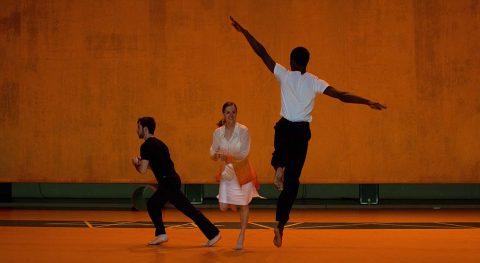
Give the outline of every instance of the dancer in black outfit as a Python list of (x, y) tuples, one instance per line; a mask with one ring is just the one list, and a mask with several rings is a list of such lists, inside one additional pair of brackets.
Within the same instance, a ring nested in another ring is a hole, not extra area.
[(207, 238), (208, 240), (205, 246), (212, 246), (221, 239), (218, 228), (211, 223), (203, 214), (192, 205), (181, 191), (181, 179), (175, 170), (173, 161), (171, 160), (168, 148), (162, 141), (154, 137), (155, 125), (155, 120), (151, 117), (143, 117), (137, 120), (137, 133), (140, 139), (144, 139), (145, 142), (141, 145), (140, 152), (140, 157), (133, 158), (132, 162), (137, 171), (143, 174), (150, 168), (154, 174), (158, 182), (158, 189), (148, 201), (147, 206), (148, 212), (155, 227), (155, 238), (148, 244), (153, 245), (158, 245), (168, 240), (165, 229), (162, 217), (162, 210), (167, 201), (174, 205), (180, 211), (188, 217), (192, 219)]

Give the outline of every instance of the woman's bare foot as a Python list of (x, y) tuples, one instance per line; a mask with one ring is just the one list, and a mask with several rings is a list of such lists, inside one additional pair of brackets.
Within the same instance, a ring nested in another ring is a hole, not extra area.
[(243, 246), (244, 242), (244, 234), (240, 234), (237, 240), (236, 246), (233, 248), (236, 250), (242, 250), (244, 245)]

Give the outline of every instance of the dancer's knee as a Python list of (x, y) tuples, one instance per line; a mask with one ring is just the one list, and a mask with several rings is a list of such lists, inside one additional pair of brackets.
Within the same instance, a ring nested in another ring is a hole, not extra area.
[(240, 210), (243, 212), (248, 212), (249, 210), (249, 205), (240, 205)]
[(284, 189), (282, 190), (286, 193), (284, 194), (292, 195), (296, 196), (298, 192), (299, 186), (300, 185), (298, 180), (296, 181), (290, 182), (286, 181), (284, 184)]
[(228, 210), (228, 204), (223, 203), (219, 203), (219, 207), (220, 211), (224, 212)]
[(147, 209), (149, 210), (155, 207), (155, 203), (153, 199), (148, 199), (147, 202)]

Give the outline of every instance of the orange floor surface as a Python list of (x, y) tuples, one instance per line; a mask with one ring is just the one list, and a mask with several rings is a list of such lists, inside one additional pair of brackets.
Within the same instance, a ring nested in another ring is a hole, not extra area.
[(291, 262), (299, 263), (310, 262), (459, 262), (480, 262), (480, 209), (361, 209), (357, 210), (337, 209), (301, 209), (292, 211), (290, 223), (285, 230), (283, 247), (277, 248), (272, 244), (273, 232), (271, 228), (275, 210), (271, 209), (252, 209), (247, 232), (244, 250), (238, 251), (233, 249), (238, 233), (238, 213), (230, 212), (223, 213), (213, 209), (202, 209), (206, 216), (218, 225), (221, 230), (222, 239), (213, 247), (202, 247), (206, 239), (194, 225), (189, 224), (190, 220), (174, 209), (166, 209), (164, 219), (167, 224), (168, 242), (159, 246), (146, 245), (153, 237), (153, 230), (147, 212), (111, 211), (20, 210), (14, 209), (0, 209), (0, 262), (137, 262), (141, 263), (154, 262)]

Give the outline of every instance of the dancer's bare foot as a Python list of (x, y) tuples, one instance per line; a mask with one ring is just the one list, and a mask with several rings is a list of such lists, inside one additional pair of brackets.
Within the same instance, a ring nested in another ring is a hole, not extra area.
[(276, 247), (280, 248), (282, 245), (283, 233), (283, 229), (280, 229), (276, 226), (274, 229), (274, 237), (273, 242)]
[(209, 240), (208, 241), (204, 246), (209, 247), (214, 246), (221, 238), (221, 236), (219, 232), (216, 236)]
[(244, 239), (244, 234), (240, 234), (237, 240), (236, 246), (233, 248), (236, 250), (241, 250), (243, 249)]
[(281, 191), (283, 190), (284, 180), (284, 173), (285, 167), (278, 167), (276, 170), (274, 178), (274, 184), (275, 188), (279, 191)]
[(149, 245), (161, 245), (159, 244), (164, 243), (168, 241), (168, 238), (166, 234), (163, 234), (156, 236), (156, 238), (150, 242), (149, 241)]

